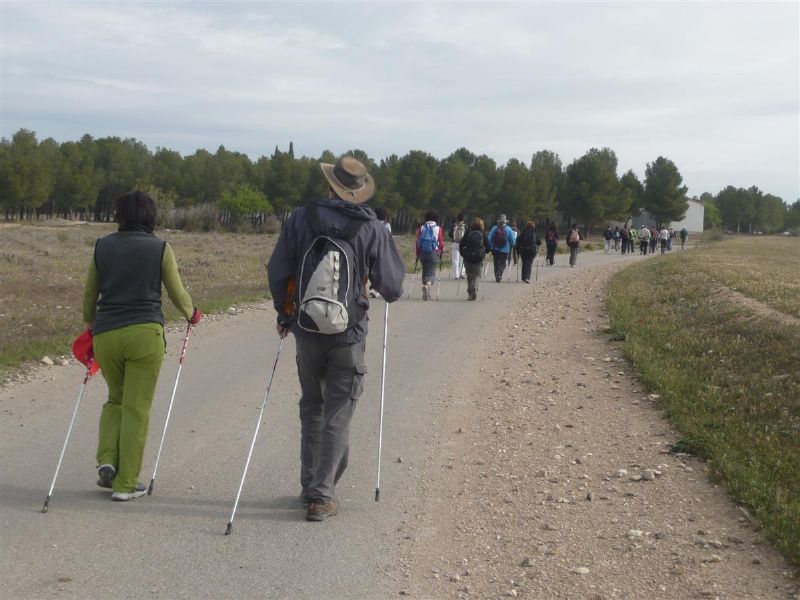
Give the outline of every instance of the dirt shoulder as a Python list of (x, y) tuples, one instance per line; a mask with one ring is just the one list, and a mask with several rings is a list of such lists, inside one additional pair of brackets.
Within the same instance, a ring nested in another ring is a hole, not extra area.
[(482, 345), (487, 358), (478, 373), (465, 373), (459, 388), (446, 392), (454, 407), (440, 437), (440, 452), (427, 464), (425, 488), (436, 491), (409, 527), (412, 541), (404, 595), (419, 598), (651, 598), (676, 599), (707, 598), (800, 598), (797, 582), (783, 558), (767, 544), (745, 510), (736, 506), (719, 486), (708, 481), (703, 462), (692, 457), (668, 453), (678, 436), (663, 416), (656, 399), (638, 384), (617, 343), (608, 342), (605, 300), (608, 280), (621, 264), (576, 271), (540, 285), (518, 302), (493, 348)]

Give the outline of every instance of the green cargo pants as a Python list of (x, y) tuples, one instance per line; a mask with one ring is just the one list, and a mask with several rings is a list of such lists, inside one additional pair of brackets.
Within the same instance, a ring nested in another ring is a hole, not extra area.
[(156, 323), (131, 325), (99, 334), (94, 337), (94, 352), (109, 390), (108, 400), (103, 406), (100, 418), (97, 463), (114, 465), (118, 471), (112, 487), (115, 492), (131, 492), (138, 482), (147, 435), (152, 401), (165, 350), (163, 327)]

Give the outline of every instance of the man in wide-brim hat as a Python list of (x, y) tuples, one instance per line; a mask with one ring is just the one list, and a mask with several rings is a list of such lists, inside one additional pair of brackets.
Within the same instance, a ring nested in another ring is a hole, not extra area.
[[(375, 183), (365, 166), (353, 156), (342, 156), (335, 164), (319, 163), (329, 186), (329, 198), (298, 207), (287, 218), (268, 264), (268, 282), (277, 316), (278, 335), (294, 333), (296, 338), (297, 366), (301, 392), (299, 405), (301, 425), (301, 500), (307, 505), (306, 520), (321, 521), (337, 513), (335, 494), (336, 484), (347, 466), (350, 422), (356, 401), (363, 391), (368, 300), (363, 284), (367, 279), (388, 303), (401, 297), (406, 269), (389, 232), (369, 207), (362, 205), (375, 193)], [(319, 300), (319, 289), (340, 293), (345, 286), (347, 291), (344, 301)], [(314, 263), (314, 256), (336, 254), (336, 259)], [(328, 322), (328, 305), (341, 320), (333, 324)], [(316, 312), (308, 308), (321, 303), (327, 308)]]

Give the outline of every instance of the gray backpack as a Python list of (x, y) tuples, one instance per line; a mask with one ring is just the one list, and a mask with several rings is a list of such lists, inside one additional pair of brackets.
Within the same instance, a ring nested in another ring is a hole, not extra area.
[(359, 303), (364, 287), (357, 274), (357, 260), (351, 241), (366, 221), (354, 218), (342, 232), (335, 229), (326, 229), (321, 226), (317, 204), (307, 204), (307, 214), (315, 237), (304, 253), (298, 272), (297, 304), (298, 308), (297, 325), (307, 331), (328, 335), (339, 334), (356, 325), (364, 318), (366, 307)]

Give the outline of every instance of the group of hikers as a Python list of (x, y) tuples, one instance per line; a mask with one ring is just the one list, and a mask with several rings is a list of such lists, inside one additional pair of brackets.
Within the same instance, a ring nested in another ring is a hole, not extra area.
[[(335, 164), (319, 163), (328, 185), (327, 197), (297, 208), (286, 218), (267, 266), (267, 278), (276, 314), (276, 332), (280, 339), (273, 374), (285, 336), (294, 333), (300, 398), (299, 499), (305, 509), (305, 520), (321, 521), (337, 514), (336, 487), (348, 464), (349, 425), (364, 385), (369, 281), (373, 295), (392, 303), (402, 296), (406, 269), (384, 217), (365, 205), (375, 192), (375, 182), (362, 162), (351, 156), (342, 156)], [(99, 486), (110, 490), (113, 501), (127, 501), (147, 493), (139, 479), (153, 398), (165, 350), (162, 286), (188, 323), (186, 335), (202, 318), (182, 283), (170, 244), (154, 235), (157, 209), (153, 198), (139, 191), (122, 195), (115, 201), (118, 231), (97, 240), (88, 271), (83, 304), (83, 317), (94, 356), (108, 385), (108, 399), (101, 409), (96, 459)], [(487, 233), (483, 219), (476, 217), (468, 227), (461, 213), (449, 232), (454, 278), (467, 278), (468, 299), (475, 301), (486, 255), (492, 253), (495, 281), (500, 282), (509, 262), (521, 261), (521, 279), (529, 284), (533, 261), (542, 242), (536, 232), (536, 223), (530, 219), (519, 231), (503, 214)], [(437, 211), (429, 210), (417, 232), (416, 254), (422, 266), (423, 300), (430, 298), (436, 268), (444, 255), (444, 236)], [(552, 222), (545, 231), (546, 263), (552, 266), (560, 234)], [(576, 265), (581, 234), (574, 223), (567, 235), (571, 267)]]
[(671, 252), (674, 239), (679, 237), (681, 242), (681, 250), (685, 249), (685, 245), (688, 239), (688, 230), (684, 225), (678, 233), (671, 227), (662, 226), (659, 230), (655, 225), (648, 228), (645, 224), (638, 231), (636, 227), (624, 225), (621, 229), (618, 225), (613, 230), (609, 224), (603, 234), (604, 242), (604, 253), (608, 254), (613, 251), (617, 252), (621, 250), (622, 254), (633, 254), (638, 242), (640, 254), (645, 255), (649, 253), (655, 253), (659, 245), (661, 253)]
[[(497, 283), (501, 282), (507, 266), (521, 264), (521, 280), (528, 285), (531, 281), (533, 262), (543, 241), (537, 233), (535, 220), (528, 220), (520, 230), (516, 225), (510, 224), (505, 214), (501, 214), (497, 222), (487, 233), (484, 220), (477, 216), (468, 227), (463, 213), (459, 213), (448, 234), (451, 244), (452, 278), (467, 280), (467, 298), (471, 301), (476, 300), (480, 281), (484, 273), (484, 261), (487, 254), (492, 253), (494, 279)], [(416, 274), (417, 261), (421, 265), (422, 299), (426, 301), (431, 297), (431, 290), (436, 278), (437, 265), (441, 266), (445, 247), (443, 228), (438, 224), (440, 216), (437, 210), (428, 210), (425, 215), (425, 222), (417, 228), (415, 245), (416, 257), (414, 270)], [(556, 224), (552, 221), (547, 227), (544, 237), (546, 252), (545, 264), (552, 267), (555, 263), (555, 253), (560, 238)], [(583, 238), (575, 223), (567, 236), (567, 245), (570, 251), (569, 266), (575, 267), (577, 260), (580, 242)]]

